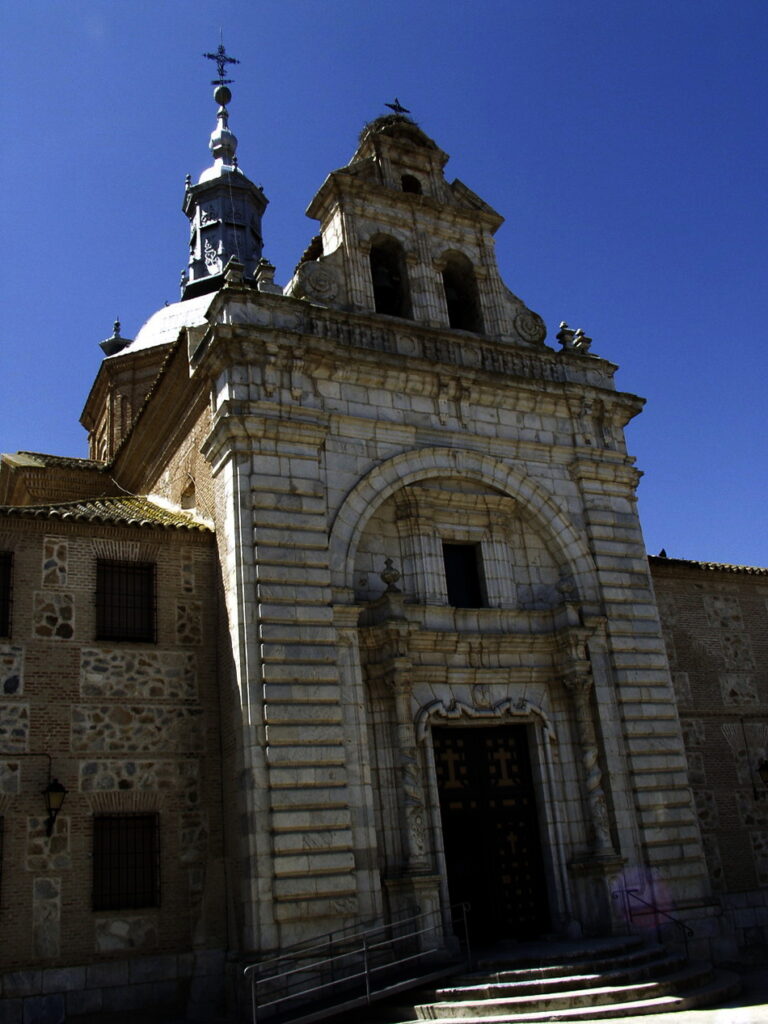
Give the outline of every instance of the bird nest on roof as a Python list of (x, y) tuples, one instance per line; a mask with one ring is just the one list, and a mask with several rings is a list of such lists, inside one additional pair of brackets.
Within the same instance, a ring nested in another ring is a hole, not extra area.
[(435, 144), (412, 119), (401, 114), (394, 113), (382, 116), (366, 124), (361, 131), (359, 138), (360, 144), (372, 134), (385, 134), (392, 137), (407, 139), (414, 144), (431, 148), (438, 148)]

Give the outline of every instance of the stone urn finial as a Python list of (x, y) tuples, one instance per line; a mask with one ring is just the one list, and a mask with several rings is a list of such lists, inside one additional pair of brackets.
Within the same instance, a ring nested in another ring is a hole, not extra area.
[(380, 573), (380, 577), (386, 585), (386, 593), (401, 593), (400, 589), (396, 585), (401, 577), (401, 573), (393, 566), (392, 558), (385, 558), (385, 569)]

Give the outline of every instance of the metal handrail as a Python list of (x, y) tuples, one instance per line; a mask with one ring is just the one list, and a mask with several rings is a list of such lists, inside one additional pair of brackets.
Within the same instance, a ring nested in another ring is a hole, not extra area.
[[(357, 922), (346, 926), (294, 944), (285, 948), (281, 954), (259, 961), (260, 966), (287, 958), (294, 955), (311, 949), (329, 945), (336, 941), (340, 937), (350, 933), (355, 935), (364, 934), (368, 931), (373, 931), (382, 926), (373, 926), (360, 932), (356, 932)], [(250, 970), (258, 965), (253, 964), (244, 970)]]
[[(342, 986), (348, 989), (356, 982), (361, 982), (362, 995), (356, 996), (354, 1002), (369, 1004), (377, 992), (376, 979), (380, 972), (401, 969), (444, 948), (442, 914), (438, 909), (400, 919), (344, 937), (345, 929), (330, 933), (318, 941), (300, 944), (281, 954), (247, 966), (243, 972), (250, 984), (252, 1022), (257, 1024), (259, 1011), (272, 1010), (296, 1000), (303, 1001), (321, 992), (331, 997), (335, 988)], [(470, 955), (467, 921), (468, 904), (457, 904), (453, 909), (461, 912), (467, 959)], [(281, 989), (283, 993), (270, 998), (259, 998), (258, 986), (267, 983), (273, 988)], [(425, 943), (420, 940), (428, 934), (440, 935), (440, 942)], [(411, 948), (398, 954), (396, 946), (407, 942)], [(344, 947), (338, 952), (333, 952), (334, 945)]]
[(638, 889), (621, 889), (615, 891), (624, 895), (624, 902), (628, 920), (631, 924), (635, 919), (630, 902), (630, 897), (643, 905), (653, 912), (655, 919), (657, 940), (661, 943), (661, 936), (659, 920), (659, 916), (663, 917), (682, 930), (686, 960), (689, 960), (689, 953), (688, 938), (694, 936), (694, 931), (684, 922), (658, 907), (655, 903), (650, 902), (638, 895)]

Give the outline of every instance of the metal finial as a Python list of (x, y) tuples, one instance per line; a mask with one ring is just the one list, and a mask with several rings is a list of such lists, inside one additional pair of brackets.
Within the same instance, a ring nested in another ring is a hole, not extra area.
[(121, 328), (121, 324), (119, 319), (115, 319), (113, 326), (113, 337), (118, 338), (120, 337)]
[(393, 103), (385, 103), (385, 107), (386, 106), (391, 109), (397, 114), (406, 114), (411, 112), (409, 109), (402, 106), (398, 98), (396, 96)]
[(218, 86), (230, 84), (233, 80), (224, 78), (227, 64), (240, 64), (239, 60), (226, 54), (224, 45), (222, 40), (218, 47), (216, 53), (207, 53), (203, 54), (204, 58), (214, 60), (217, 65), (218, 78), (210, 83)]

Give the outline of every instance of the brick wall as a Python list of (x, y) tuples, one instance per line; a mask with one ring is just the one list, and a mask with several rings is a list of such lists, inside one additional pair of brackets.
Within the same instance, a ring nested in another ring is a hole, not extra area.
[[(5, 826), (0, 887), (0, 962), (5, 970), (30, 972), (222, 946), (224, 939), (218, 692), (216, 684), (217, 577), (213, 536), (178, 530), (127, 529), (90, 524), (6, 519), (0, 528), (0, 550), (13, 552), (13, 603), (10, 636), (0, 638), (0, 812)], [(160, 906), (96, 912), (91, 909), (93, 815), (137, 812), (159, 815)], [(100, 642), (95, 639), (96, 562), (99, 558), (156, 564), (157, 638), (155, 643)], [(47, 837), (42, 791), (48, 780), (48, 754), (53, 776), (66, 786), (68, 794), (51, 836)]]
[[(713, 888), (733, 918), (741, 944), (747, 946), (768, 941), (768, 914), (765, 907), (768, 891), (768, 791), (757, 775), (757, 764), (768, 755), (768, 571), (750, 571), (656, 558), (650, 562), (682, 725), (692, 787)], [(733, 898), (737, 894), (748, 895), (747, 902)]]

